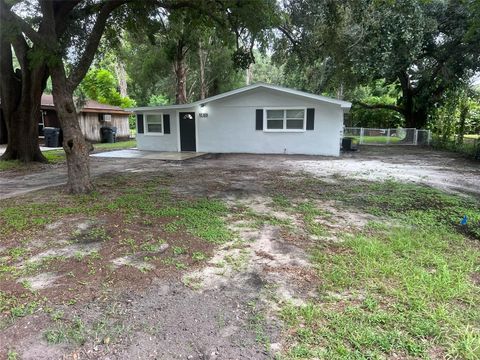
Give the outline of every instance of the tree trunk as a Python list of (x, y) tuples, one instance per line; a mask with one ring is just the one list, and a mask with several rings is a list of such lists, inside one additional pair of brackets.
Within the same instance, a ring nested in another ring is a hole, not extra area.
[(89, 155), (89, 146), (86, 142), (80, 127), (73, 99), (73, 93), (67, 83), (65, 71), (61, 62), (60, 65), (51, 68), (53, 95), (56, 111), (63, 130), (63, 147), (66, 153), (68, 173), (68, 180), (67, 187), (68, 191), (75, 194), (84, 193), (89, 193), (94, 188), (90, 178)]
[(185, 51), (183, 43), (179, 42), (177, 45), (177, 50), (176, 52), (174, 68), (176, 81), (176, 104), (183, 104), (187, 103), (187, 92), (186, 88), (187, 76), (187, 69), (185, 59)]
[(200, 99), (205, 99), (207, 95), (207, 90), (205, 74), (205, 69), (206, 65), (207, 55), (206, 51), (203, 48), (202, 43), (203, 42), (199, 41), (199, 46), (198, 53), (199, 57), (200, 77)]
[(246, 70), (246, 84), (247, 86), (251, 84), (253, 81), (253, 67), (251, 63), (248, 68)]
[(16, 55), (22, 67), (22, 72), (18, 69), (14, 73), (12, 46), (10, 42), (2, 36), (3, 31), (0, 31), (0, 67), (1, 71), (0, 84), (0, 93), (3, 119), (7, 134), (7, 148), (0, 160), (18, 160), (24, 162), (30, 162), (34, 161), (43, 162), (47, 161), (40, 150), (38, 139), (38, 125), (40, 116), (41, 96), (47, 80), (47, 68), (43, 65), (33, 67), (28, 58), (26, 50)]
[(7, 129), (8, 144), (5, 153), (1, 156), (0, 160), (18, 160), (24, 162), (30, 162), (34, 161), (43, 162), (47, 161), (40, 150), (38, 136), (38, 125), (40, 114), (40, 98), (22, 98), (20, 102), (13, 112), (3, 111), (4, 116)]
[(124, 63), (120, 60), (118, 58), (115, 64), (115, 70), (119, 85), (119, 92), (122, 97), (126, 97), (128, 96), (127, 89), (127, 76)]
[(402, 93), (402, 106), (404, 111), (405, 121), (405, 128), (415, 128), (419, 129), (424, 127), (426, 125), (428, 118), (428, 111), (423, 107), (418, 107), (419, 104), (415, 101), (414, 89), (412, 87), (408, 73), (402, 71), (398, 77), (401, 85)]

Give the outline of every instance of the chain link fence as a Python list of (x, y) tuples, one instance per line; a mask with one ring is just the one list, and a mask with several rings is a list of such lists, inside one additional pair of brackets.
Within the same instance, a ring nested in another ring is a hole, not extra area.
[(350, 137), (356, 139), (359, 144), (372, 145), (429, 145), (431, 142), (431, 130), (420, 130), (413, 128), (388, 128), (390, 129), (375, 128), (345, 127), (343, 135), (344, 138)]

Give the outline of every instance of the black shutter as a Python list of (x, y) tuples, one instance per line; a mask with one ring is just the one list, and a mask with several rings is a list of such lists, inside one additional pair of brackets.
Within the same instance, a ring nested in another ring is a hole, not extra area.
[(315, 110), (314, 108), (308, 108), (307, 111), (307, 117), (306, 130), (314, 130), (314, 126)]
[(256, 130), (263, 130), (263, 109), (256, 109)]
[(143, 134), (144, 132), (144, 123), (143, 114), (137, 114), (137, 131), (139, 134)]
[(164, 113), (163, 118), (164, 134), (170, 134), (170, 116), (169, 114), (165, 114)]

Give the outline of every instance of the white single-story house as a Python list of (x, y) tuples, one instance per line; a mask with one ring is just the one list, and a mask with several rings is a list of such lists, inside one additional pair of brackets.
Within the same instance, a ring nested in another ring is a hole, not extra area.
[(132, 108), (137, 117), (137, 147), (141, 150), (176, 152), (183, 151), (222, 153), (296, 154), (339, 156), (343, 127), (344, 113), (349, 111), (352, 103), (327, 97), (262, 83), (257, 83), (198, 101), (189, 104)]

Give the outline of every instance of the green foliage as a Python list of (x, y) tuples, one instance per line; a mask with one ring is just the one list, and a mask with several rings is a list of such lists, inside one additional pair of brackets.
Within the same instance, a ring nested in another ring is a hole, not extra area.
[(262, 54), (259, 50), (254, 50), (255, 63), (251, 64), (250, 70), (252, 74), (252, 83), (261, 82), (278, 85), (283, 85), (285, 81), (283, 73), (283, 66), (278, 66), (274, 64), (271, 57), (267, 54)]
[(169, 98), (167, 96), (159, 94), (159, 95), (152, 94), (149, 99), (147, 105), (150, 106), (162, 106), (170, 104), (171, 102)]
[(80, 86), (81, 89), (88, 98), (95, 100), (101, 103), (119, 106), (123, 108), (135, 106), (135, 102), (131, 99), (127, 97), (122, 97), (117, 90), (117, 81), (112, 73), (106, 69), (92, 69), (87, 73)]
[(355, 102), (348, 116), (347, 122), (346, 126), (355, 127), (390, 128), (396, 128), (404, 125), (404, 119), (398, 112), (386, 109), (368, 109), (358, 104), (359, 103), (370, 105), (385, 104), (392, 105), (396, 105), (400, 95), (398, 89), (395, 85), (385, 85), (384, 80), (374, 81), (371, 85), (359, 86), (352, 91), (348, 96)]
[(276, 42), (276, 60), (284, 62), (288, 83), (318, 93), (326, 90), (341, 95), (347, 90), (355, 88), (359, 84), (368, 84), (376, 80), (385, 80), (387, 85), (396, 85), (402, 92), (397, 102), (398, 112), (405, 116), (407, 126), (423, 127), (434, 108), (444, 101), (443, 95), (446, 91), (466, 82), (479, 68), (480, 46), (480, 33), (478, 26), (479, 7), (475, 5), (475, 1), (421, 1), (411, 0), (389, 1), (310, 2), (291, 0), (286, 8), (288, 19), (282, 29), (283, 37)]

